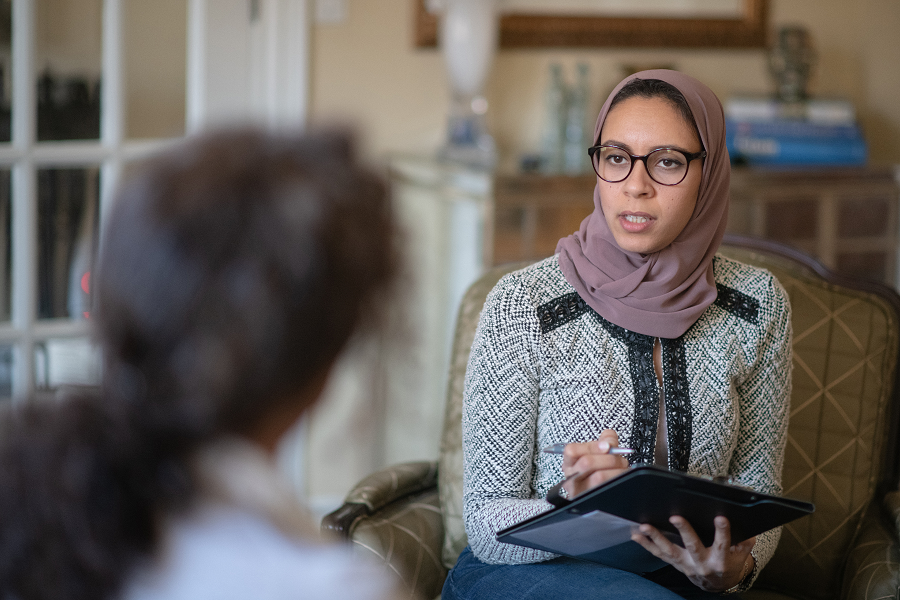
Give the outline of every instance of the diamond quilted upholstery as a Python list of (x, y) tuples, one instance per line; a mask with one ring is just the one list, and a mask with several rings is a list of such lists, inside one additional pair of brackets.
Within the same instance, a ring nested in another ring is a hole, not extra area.
[(804, 272), (758, 254), (725, 250), (735, 259), (770, 268), (788, 292), (792, 307), (794, 338), (794, 365), (790, 420), (783, 476), (784, 495), (813, 502), (817, 512), (785, 526), (777, 552), (758, 580), (755, 588), (772, 589), (797, 597), (832, 598), (840, 590), (843, 561), (860, 525), (861, 517), (873, 498), (881, 470), (887, 436), (888, 409), (897, 355), (897, 317), (891, 306), (881, 298), (865, 292), (836, 287)]

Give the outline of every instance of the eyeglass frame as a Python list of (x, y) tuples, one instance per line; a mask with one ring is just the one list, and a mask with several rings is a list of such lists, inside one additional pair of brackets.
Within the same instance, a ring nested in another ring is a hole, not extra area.
[[(626, 180), (630, 175), (634, 168), (636, 162), (640, 161), (644, 163), (645, 170), (650, 178), (659, 185), (670, 186), (678, 185), (683, 182), (689, 171), (690, 163), (697, 159), (705, 159), (708, 154), (705, 149), (695, 153), (689, 153), (677, 148), (669, 147), (663, 147), (657, 148), (644, 155), (633, 155), (624, 148), (614, 144), (600, 144), (588, 148), (588, 153), (592, 167), (598, 177), (608, 183), (619, 183)], [(687, 167), (683, 175), (682, 179), (675, 183), (663, 183), (656, 180), (650, 172), (647, 162), (648, 156), (663, 150), (667, 150), (677, 152), (683, 155), (687, 160)], [(593, 158), (600, 148), (615, 148), (624, 152), (631, 159), (629, 171), (623, 178), (615, 181), (610, 181), (602, 177), (597, 170)]]

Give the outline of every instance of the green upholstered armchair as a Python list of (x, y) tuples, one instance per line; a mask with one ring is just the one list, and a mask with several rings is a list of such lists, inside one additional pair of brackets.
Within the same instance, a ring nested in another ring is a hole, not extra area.
[[(884, 286), (833, 276), (819, 264), (795, 250), (759, 240), (729, 236), (720, 251), (730, 257), (772, 270), (789, 294), (793, 311), (793, 394), (783, 477), (784, 495), (816, 503), (817, 512), (785, 526), (778, 550), (745, 599), (867, 599), (900, 597), (900, 494), (898, 490), (898, 348), (900, 344), (900, 296)], [(519, 264), (494, 268), (470, 287), (460, 307), (451, 362), (439, 461), (411, 463), (391, 467), (367, 477), (346, 497), (344, 506), (324, 518), (323, 527), (346, 537), (362, 552), (373, 553), (400, 575), (414, 597), (438, 598), (446, 574), (467, 542), (462, 520), (462, 469), (461, 424), (462, 382), (478, 318), (487, 293), (503, 274), (525, 265)]]

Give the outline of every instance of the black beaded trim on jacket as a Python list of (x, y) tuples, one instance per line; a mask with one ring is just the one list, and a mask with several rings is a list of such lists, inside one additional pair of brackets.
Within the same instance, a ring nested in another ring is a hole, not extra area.
[(663, 380), (664, 386), (666, 426), (668, 438), (668, 460), (670, 469), (684, 472), (688, 471), (692, 433), (692, 419), (691, 404), (688, 386), (687, 362), (683, 338), (661, 339)]
[[(631, 463), (654, 463), (660, 392), (653, 364), (653, 348), (656, 338), (627, 330), (608, 321), (593, 310), (577, 293), (573, 292), (557, 298), (538, 307), (537, 311), (542, 333), (547, 333), (589, 312), (611, 335), (626, 344), (634, 398), (634, 417), (629, 443), (636, 452), (628, 458)], [(692, 432), (691, 423), (690, 400), (688, 392), (686, 365), (683, 340), (663, 340), (664, 384), (670, 467), (683, 471), (687, 470)]]
[[(634, 398), (634, 417), (629, 443), (635, 451), (628, 459), (632, 464), (653, 463), (655, 459), (656, 436), (658, 428), (660, 392), (653, 363), (653, 349), (656, 338), (627, 330), (608, 321), (592, 310), (591, 313), (610, 334), (624, 343), (628, 350), (629, 370), (631, 375)], [(668, 441), (668, 465), (671, 470), (688, 471), (692, 438), (692, 418), (685, 350), (683, 338), (671, 339), (660, 338), (662, 346), (663, 383)]]
[(537, 308), (537, 313), (541, 328), (542, 333), (547, 333), (561, 326), (578, 318), (590, 309), (587, 303), (581, 298), (577, 292), (568, 293), (542, 305)]
[[(547, 333), (588, 313), (592, 314), (609, 333), (626, 344), (635, 403), (630, 444), (636, 452), (628, 459), (633, 463), (654, 462), (659, 405), (659, 393), (652, 355), (655, 338), (627, 330), (608, 321), (593, 310), (575, 291), (538, 306), (537, 311), (542, 333)], [(686, 472), (689, 463), (692, 434), (692, 418), (684, 343), (683, 338), (662, 340), (663, 381), (670, 468)], [(759, 301), (737, 290), (717, 283), (716, 305), (739, 318), (754, 324), (758, 323)]]
[[(587, 312), (594, 312), (576, 291), (554, 299), (538, 307), (537, 311), (542, 333), (547, 333), (578, 318)], [(730, 287), (717, 283), (717, 297), (714, 304), (726, 311), (740, 318), (753, 324), (758, 323), (759, 301), (752, 297)]]
[(714, 304), (726, 311), (754, 325), (758, 323), (759, 304), (758, 300), (735, 289), (716, 283), (717, 297)]
[(659, 415), (659, 390), (652, 357), (655, 338), (631, 332), (607, 322), (603, 326), (609, 325), (619, 329), (628, 335), (618, 336), (627, 344), (629, 365), (634, 397), (634, 416), (629, 444), (636, 451), (628, 458), (631, 464), (654, 463), (656, 439)]

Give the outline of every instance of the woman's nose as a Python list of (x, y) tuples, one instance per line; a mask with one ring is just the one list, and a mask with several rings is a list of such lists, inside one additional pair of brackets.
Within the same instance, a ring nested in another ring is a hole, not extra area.
[(641, 160), (636, 160), (631, 172), (624, 182), (624, 189), (627, 194), (634, 196), (642, 196), (647, 195), (653, 191), (653, 181), (650, 177), (645, 162)]

